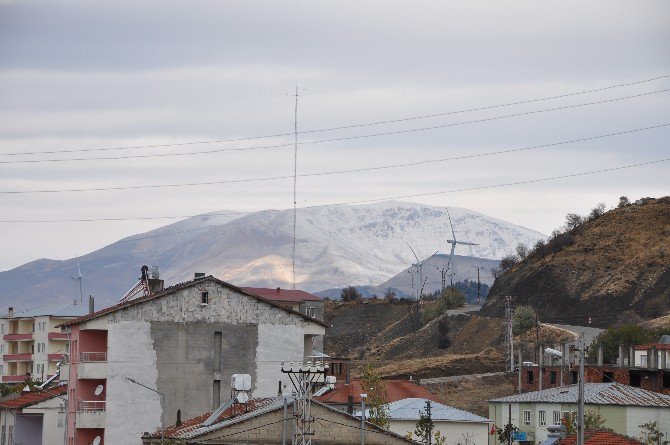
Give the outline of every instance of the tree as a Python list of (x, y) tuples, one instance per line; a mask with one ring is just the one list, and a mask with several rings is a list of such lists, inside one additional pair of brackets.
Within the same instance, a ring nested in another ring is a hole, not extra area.
[(422, 410), (418, 413), (420, 417), (415, 426), (414, 434), (418, 437), (420, 443), (428, 445), (430, 443), (437, 445), (444, 445), (446, 442), (446, 437), (444, 436), (438, 431), (433, 434), (434, 426), (430, 412), (426, 412)]
[(382, 428), (388, 429), (389, 425), (388, 404), (387, 396), (384, 382), (377, 371), (369, 363), (365, 369), (363, 377), (363, 389), (367, 394), (368, 421)]
[(576, 228), (581, 225), (584, 221), (583, 217), (575, 213), (569, 213), (566, 215), (566, 219), (565, 226), (567, 230), (571, 230)]
[(454, 309), (459, 308), (464, 306), (466, 302), (466, 298), (464, 293), (461, 290), (454, 286), (447, 286), (442, 293), (445, 303), (445, 309)]
[(513, 333), (517, 335), (521, 334), (527, 331), (535, 324), (536, 314), (532, 307), (528, 306), (520, 306), (515, 309), (513, 323)]
[(656, 420), (652, 422), (648, 422), (638, 426), (642, 429), (640, 438), (639, 438), (642, 443), (646, 445), (655, 445), (660, 444), (663, 439), (664, 434), (659, 430)]
[(501, 444), (506, 444), (512, 441), (512, 439), (517, 431), (519, 431), (517, 427), (511, 424), (506, 424), (504, 428), (496, 428), (496, 434), (498, 435), (498, 439)]
[(622, 208), (630, 204), (630, 203), (629, 199), (625, 196), (621, 196), (619, 199), (618, 207), (621, 208)]
[[(604, 428), (605, 420), (598, 412), (588, 410), (584, 414), (584, 420), (585, 430), (594, 430), (601, 429), (612, 431), (610, 428)], [(572, 412), (564, 416), (562, 422), (568, 435), (572, 435), (577, 433), (577, 412)]]
[(591, 210), (591, 211), (589, 215), (589, 220), (594, 220), (598, 218), (603, 215), (606, 211), (606, 204), (602, 202), (598, 204)]
[(397, 296), (396, 291), (390, 288), (387, 288), (384, 294), (384, 300), (390, 303), (395, 303), (397, 300)]
[(505, 255), (500, 261), (499, 267), (502, 272), (506, 272), (507, 271), (516, 265), (519, 261), (518, 257), (514, 255)]
[(529, 249), (528, 248), (525, 244), (521, 243), (518, 243), (515, 249), (517, 256), (522, 260), (526, 258), (527, 257), (529, 253)]
[(342, 289), (341, 294), (341, 300), (345, 302), (359, 301), (363, 298), (361, 293), (353, 286), (349, 286)]
[(611, 327), (599, 334), (594, 340), (589, 348), (589, 355), (592, 356), (596, 353), (598, 345), (603, 345), (603, 354), (605, 363), (614, 363), (618, 355), (618, 351), (619, 345), (627, 345), (629, 346), (648, 343), (655, 342), (664, 334), (670, 334), (670, 325), (663, 328), (652, 329), (634, 325), (627, 325), (619, 327)]

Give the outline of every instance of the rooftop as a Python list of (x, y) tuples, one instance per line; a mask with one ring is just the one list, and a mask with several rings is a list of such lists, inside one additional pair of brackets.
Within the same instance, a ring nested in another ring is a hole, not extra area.
[(67, 391), (67, 385), (41, 390), (36, 389), (32, 391), (23, 393), (18, 397), (11, 399), (4, 400), (0, 402), (0, 408), (11, 409), (22, 409), (50, 399), (65, 395)]
[(127, 301), (98, 311), (61, 324), (60, 326), (68, 326), (78, 324), (93, 319), (133, 306), (152, 300), (164, 297), (173, 293), (206, 281), (212, 281), (222, 286), (242, 294), (263, 302), (312, 322), (319, 324), (323, 326), (327, 326), (324, 322), (308, 316), (297, 311), (293, 310), (261, 296), (248, 292), (243, 289), (226, 282), (218, 279), (210, 275), (185, 282), (166, 288), (162, 291), (146, 296)]
[[(595, 405), (643, 406), (648, 407), (665, 407), (670, 408), (670, 396), (645, 390), (637, 387), (633, 387), (617, 383), (584, 383), (585, 403)], [(577, 403), (578, 393), (578, 384), (562, 387), (552, 388), (539, 391), (529, 392), (491, 400), (489, 402), (509, 403), (519, 402), (524, 403), (528, 402), (535, 403)]]
[(88, 314), (88, 303), (85, 304), (80, 302), (76, 302), (64, 304), (60, 303), (46, 305), (35, 308), (29, 309), (14, 313), (13, 317), (9, 317), (8, 313), (4, 313), (0, 318), (31, 318), (41, 316), (68, 317), (79, 317)]
[[(411, 381), (403, 380), (384, 380), (387, 398), (390, 403), (409, 398), (420, 398), (430, 400), (436, 402), (439, 400), (436, 395), (430, 392), (425, 388)], [(360, 393), (368, 393), (363, 388), (363, 384), (362, 380), (352, 380), (348, 386), (342, 381), (336, 383), (335, 388), (327, 392), (323, 395), (314, 399), (327, 404), (346, 404), (349, 395), (353, 396), (353, 403), (360, 404), (361, 402)]]
[(670, 344), (659, 342), (657, 343), (651, 343), (639, 345), (635, 346), (635, 350), (645, 350), (645, 351), (651, 348), (652, 347), (656, 347), (657, 350), (670, 350)]
[[(592, 430), (590, 431), (585, 431), (585, 445), (642, 445), (642, 442), (632, 438), (605, 430)], [(576, 445), (577, 441), (577, 435), (572, 435), (554, 442), (557, 445)]]
[[(420, 418), (420, 412), (425, 412), (428, 399), (422, 398), (409, 398), (393, 402), (388, 405), (388, 415), (391, 420), (407, 420), (418, 421)], [(431, 401), (431, 417), (433, 421), (475, 422), (492, 422), (491, 420), (450, 406), (444, 405), (438, 402)]]
[(314, 301), (322, 301), (322, 299), (314, 295), (302, 290), (292, 290), (282, 289), (278, 287), (276, 288), (267, 288), (243, 287), (241, 288), (245, 291), (262, 297), (274, 301), (291, 302)]

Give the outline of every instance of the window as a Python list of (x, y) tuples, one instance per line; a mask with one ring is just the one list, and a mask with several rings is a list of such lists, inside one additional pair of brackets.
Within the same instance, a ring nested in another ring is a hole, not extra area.
[(647, 356), (646, 354), (642, 354), (641, 356), (640, 354), (640, 366), (647, 366)]
[(539, 425), (542, 426), (546, 426), (546, 411), (541, 411), (543, 410), (539, 411)]
[(530, 371), (527, 371), (527, 383), (532, 384), (534, 381), (534, 375), (532, 370), (528, 370)]
[(556, 384), (556, 371), (550, 371), (550, 383), (552, 384)]
[(524, 410), (524, 424), (526, 425), (530, 425), (531, 423), (531, 412), (528, 410)]
[(561, 412), (559, 411), (553, 411), (553, 424), (556, 425), (560, 425), (561, 423)]
[(662, 384), (663, 382), (663, 388), (670, 388), (670, 373), (667, 373), (667, 372), (663, 374)]
[(572, 384), (577, 384), (578, 382), (578, 371), (572, 371)]
[(2, 365), (0, 365), (0, 375), (4, 375), (4, 366)]
[(207, 291), (203, 291), (201, 294), (201, 304), (209, 304), (209, 300), (208, 293)]
[(5, 334), (5, 324), (3, 323), (1, 324), (0, 325), (0, 334)]
[(306, 315), (313, 318), (315, 317), (315, 307), (306, 307)]
[(0, 344), (0, 354), (4, 354), (5, 350), (5, 346), (4, 344)]

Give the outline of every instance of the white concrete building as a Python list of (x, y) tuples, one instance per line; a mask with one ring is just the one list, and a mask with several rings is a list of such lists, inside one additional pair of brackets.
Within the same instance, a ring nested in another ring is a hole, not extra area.
[[(441, 436), (446, 437), (446, 445), (453, 445), (467, 443), (474, 445), (487, 445), (490, 428), (493, 421), (462, 410), (431, 401), (431, 418), (434, 424), (433, 433), (440, 432)], [(413, 440), (418, 439), (414, 431), (421, 412), (426, 413), (428, 399), (420, 398), (408, 398), (388, 404), (389, 424), (389, 430), (402, 436), (412, 433)]]
[(662, 369), (670, 369), (670, 335), (663, 335), (659, 341), (659, 342), (635, 346), (634, 354), (635, 360), (634, 366), (639, 367)]
[[(656, 422), (661, 432), (670, 436), (670, 396), (616, 383), (585, 383), (585, 410), (597, 413), (605, 420), (604, 427), (630, 437), (639, 437), (642, 431), (641, 425), (648, 422)], [(519, 394), (489, 401), (489, 417), (493, 419), (497, 428), (503, 428), (509, 421), (509, 415), (511, 411), (511, 423), (521, 431), (526, 433), (527, 441), (519, 442), (525, 444), (537, 444), (548, 438), (547, 425), (559, 425), (565, 415), (577, 411), (578, 385), (567, 386)], [(498, 444), (497, 436), (491, 436), (489, 445)]]
[(18, 397), (5, 399), (0, 404), (0, 443), (8, 445), (63, 445), (65, 438), (66, 410), (66, 386), (60, 386), (47, 389), (21, 393)]
[[(124, 445), (138, 443), (143, 433), (215, 409), (230, 398), (230, 383), (232, 374), (251, 374), (252, 380), (251, 397), (277, 396), (280, 391), (290, 391), (292, 386), (287, 376), (281, 372), (281, 361), (300, 361), (312, 354), (314, 340), (325, 334), (325, 324), (321, 321), (243, 290), (209, 275), (174, 286), (150, 295), (116, 305), (64, 324), (63, 328), (71, 337), (68, 391), (71, 402), (68, 406), (68, 445), (87, 445), (98, 436), (105, 445)], [(145, 388), (128, 380), (133, 379)]]
[(12, 307), (0, 320), (0, 374), (2, 383), (13, 383), (22, 382), (29, 378), (39, 381), (44, 381), (56, 372), (56, 365), (68, 351), (67, 335), (63, 334), (57, 325), (75, 319), (88, 313), (89, 306), (75, 302), (68, 304), (54, 304), (15, 313)]

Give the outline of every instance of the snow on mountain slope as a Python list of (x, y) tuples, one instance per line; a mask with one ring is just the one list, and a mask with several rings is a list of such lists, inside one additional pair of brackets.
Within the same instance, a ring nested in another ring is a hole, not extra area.
[[(75, 293), (71, 278), (76, 270), (76, 261), (80, 260), (84, 278), (84, 294), (92, 293), (105, 304), (112, 304), (135, 282), (141, 265), (158, 265), (167, 285), (192, 278), (195, 271), (214, 275), (237, 285), (267, 287), (288, 287), (291, 281), (292, 212), (268, 210), (245, 215), (222, 211), (195, 217), (117, 242), (80, 258), (64, 261), (35, 261), (0, 274), (0, 305), (12, 303), (17, 307), (29, 306), (14, 300), (30, 295), (41, 295), (42, 299), (70, 300)], [(444, 208), (394, 201), (352, 206), (345, 205), (300, 209), (297, 217), (296, 286), (309, 291), (315, 291), (352, 284), (365, 285), (380, 284), (408, 267), (415, 260), (408, 243), (422, 259), (436, 252), (448, 254), (450, 249), (447, 240), (452, 238), (447, 213)], [(457, 246), (457, 255), (497, 259), (512, 251), (519, 242), (530, 245), (545, 236), (537, 232), (466, 209), (449, 208), (458, 240), (477, 242), (478, 246)]]

